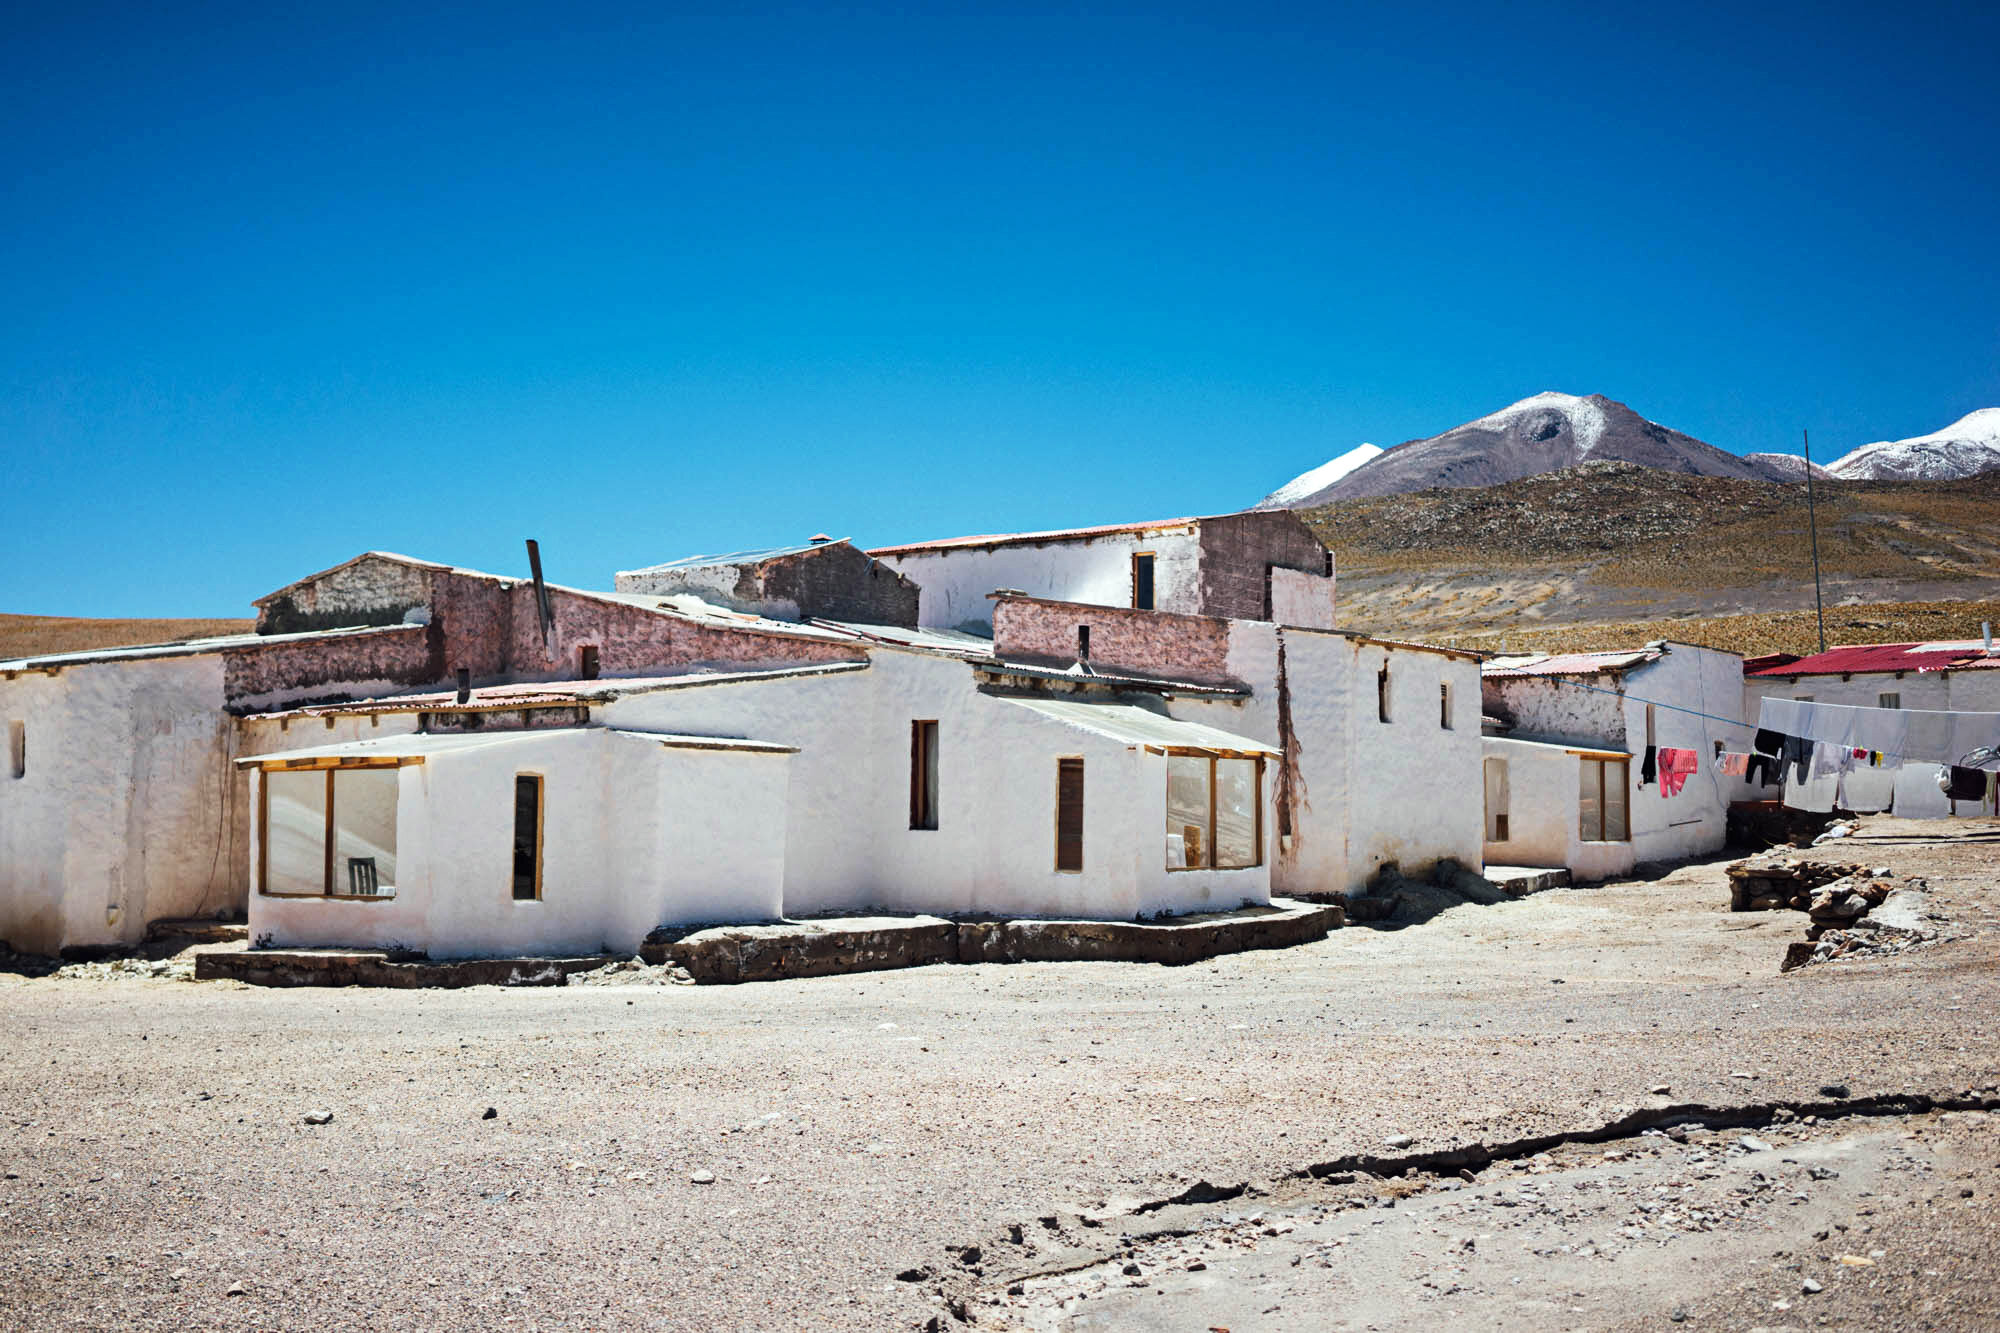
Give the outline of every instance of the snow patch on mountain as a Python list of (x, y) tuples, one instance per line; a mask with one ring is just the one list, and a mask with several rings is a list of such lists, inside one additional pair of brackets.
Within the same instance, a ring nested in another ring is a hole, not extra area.
[(1317, 467), (1302, 474), (1265, 497), (1259, 504), (1258, 508), (1279, 508), (1307, 497), (1339, 480), (1350, 472), (1379, 456), (1385, 451), (1371, 443), (1363, 443)]
[[(1744, 455), (1744, 461), (1758, 467), (1770, 480), (1787, 481), (1802, 481), (1805, 475), (1805, 460), (1798, 455), (1772, 452), (1758, 452)], [(1833, 475), (1825, 466), (1815, 463), (1811, 469), (1814, 479), (1832, 479)]]
[(2000, 407), (1973, 411), (1943, 430), (1902, 440), (1873, 442), (1858, 448), (1828, 466), (1828, 471), (1839, 478), (1855, 480), (1957, 480), (2000, 468)]
[(1581, 458), (1587, 458), (1604, 435), (1608, 422), (1602, 407), (1589, 399), (1559, 392), (1545, 391), (1521, 400), (1457, 429), (1487, 429), (1502, 433), (1521, 418), (1535, 413), (1553, 411), (1565, 418)]

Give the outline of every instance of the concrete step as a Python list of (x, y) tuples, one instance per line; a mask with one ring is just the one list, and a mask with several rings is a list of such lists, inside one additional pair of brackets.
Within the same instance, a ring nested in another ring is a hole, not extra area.
[(1497, 886), (1511, 897), (1519, 897), (1555, 888), (1570, 887), (1572, 882), (1571, 872), (1565, 868), (1544, 868), (1489, 865), (1484, 868), (1483, 877)]

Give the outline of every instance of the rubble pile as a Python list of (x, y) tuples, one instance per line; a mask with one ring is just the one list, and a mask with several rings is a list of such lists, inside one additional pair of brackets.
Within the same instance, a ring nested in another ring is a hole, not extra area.
[(1780, 853), (1769, 853), (1730, 864), (1726, 869), (1731, 885), (1731, 911), (1809, 910), (1815, 891), (1831, 883), (1867, 873), (1861, 865), (1815, 861)]
[(175, 981), (194, 981), (195, 964), (192, 955), (152, 960), (135, 957), (116, 958), (102, 961), (66, 964), (50, 974), (62, 980), (116, 980), (134, 978), (145, 978)]
[(571, 973), (566, 980), (568, 986), (623, 986), (638, 985), (695, 984), (694, 979), (685, 968), (670, 963), (657, 966), (648, 964), (643, 957), (634, 956), (609, 963), (594, 969)]

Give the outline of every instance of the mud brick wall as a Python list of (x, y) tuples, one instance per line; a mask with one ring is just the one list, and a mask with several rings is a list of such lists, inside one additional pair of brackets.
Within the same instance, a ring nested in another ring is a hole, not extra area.
[(1090, 665), (1101, 670), (1180, 679), (1207, 684), (1237, 684), (1228, 672), (1229, 627), (1226, 621), (1216, 618), (1009, 596), (994, 599), (995, 655), (1004, 660), (1065, 667), (1077, 661), (1079, 625), (1090, 627)]
[(1326, 576), (1333, 573), (1329, 551), (1296, 515), (1288, 511), (1256, 511), (1205, 518), (1200, 521), (1200, 607), (1206, 615), (1259, 621), (1266, 618), (1267, 566)]
[(763, 565), (763, 590), (765, 598), (793, 603), (802, 617), (915, 627), (918, 621), (919, 589), (914, 582), (843, 541), (775, 559)]
[(866, 660), (866, 652), (855, 646), (750, 629), (702, 625), (640, 608), (551, 588), (549, 592), (555, 622), (546, 653), (541, 640), (532, 584), (515, 584), (511, 592), (513, 604), (507, 658), (512, 674), (567, 679), (577, 674), (579, 648), (588, 645), (597, 648), (601, 675), (632, 676), (669, 672), (695, 665), (739, 666), (792, 665)]
[(436, 628), (409, 624), (368, 633), (259, 644), (229, 649), (224, 656), (224, 706), (232, 712), (250, 712), (272, 706), (349, 696), (352, 686), (416, 686), (438, 681)]

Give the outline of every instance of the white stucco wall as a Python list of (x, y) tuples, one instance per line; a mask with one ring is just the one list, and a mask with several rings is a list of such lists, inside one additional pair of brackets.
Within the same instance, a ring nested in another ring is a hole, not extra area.
[(242, 907), (245, 847), (231, 802), (233, 725), (222, 712), (222, 661), (216, 654), (65, 666), (59, 673), (25, 672), (0, 682), (0, 742), (16, 722), (26, 727), (26, 775), (16, 780), (7, 755), (0, 753), (0, 938), (20, 951), (41, 952), (137, 943), (149, 921)]
[(992, 612), (988, 594), (1006, 587), (1034, 596), (1097, 605), (1129, 607), (1132, 603), (1132, 555), (1145, 551), (1155, 554), (1155, 610), (1199, 614), (1199, 537), (1194, 524), (1145, 531), (1112, 533), (1094, 537), (987, 547), (963, 547), (885, 555), (880, 560), (918, 584), (920, 591), (919, 623), (991, 634)]
[(1278, 624), (1308, 628), (1332, 629), (1335, 625), (1335, 576), (1274, 567), (1270, 572), (1272, 619)]
[[(976, 691), (972, 670), (961, 661), (892, 649), (875, 649), (867, 672), (710, 686), (618, 698), (596, 711), (608, 725), (752, 737), (796, 745), (785, 846), (787, 915), (868, 909), (1124, 919), (1139, 915), (1207, 910), (1269, 900), (1269, 864), (1246, 870), (1165, 872), (1165, 768), (1158, 758)], [(1085, 874), (1058, 873), (1054, 868), (1056, 758), (1085, 758)], [(938, 829), (912, 830), (908, 818), (910, 724), (919, 718), (939, 722)]]
[[(251, 896), (249, 924), (253, 941), (279, 947), (333, 946), (418, 949), (436, 958), (635, 951), (647, 933), (659, 925), (774, 919), (781, 914), (788, 755), (673, 748), (596, 729), (520, 733), (485, 747), (437, 754), (398, 770), (396, 896), (378, 900)], [(543, 775), (543, 895), (539, 901), (513, 900), (511, 874), (515, 778), (524, 772)]]
[(1509, 835), (1506, 841), (1486, 841), (1484, 847), (1488, 864), (1536, 868), (1568, 868), (1577, 881), (1593, 882), (1631, 871), (1637, 859), (1634, 841), (1585, 841), (1581, 835), (1579, 789), (1581, 756), (1575, 749), (1561, 745), (1498, 737), (1485, 737), (1482, 745), (1484, 756), (1507, 764)]

